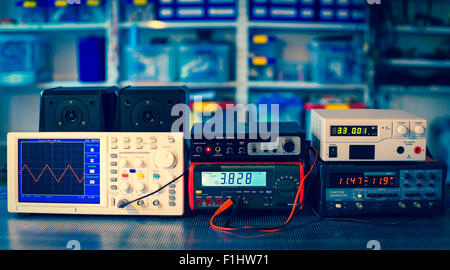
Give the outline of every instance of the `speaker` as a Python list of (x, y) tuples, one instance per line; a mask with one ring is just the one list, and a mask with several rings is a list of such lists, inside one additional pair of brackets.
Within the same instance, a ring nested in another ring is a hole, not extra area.
[(115, 123), (117, 131), (130, 132), (170, 132), (173, 122), (179, 118), (179, 116), (171, 116), (171, 111), (174, 105), (179, 104), (186, 104), (188, 99), (188, 88), (184, 86), (149, 86), (135, 87), (129, 86), (123, 88), (118, 91), (118, 101), (116, 113), (116, 119)]
[(49, 89), (42, 91), (41, 96), (40, 112), (39, 131), (44, 132), (64, 132), (87, 131), (112, 131), (114, 127), (114, 118), (116, 99), (116, 94), (118, 87), (60, 87)]

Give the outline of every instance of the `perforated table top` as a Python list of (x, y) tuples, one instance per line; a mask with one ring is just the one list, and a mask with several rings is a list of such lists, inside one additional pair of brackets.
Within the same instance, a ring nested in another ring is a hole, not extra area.
[[(447, 210), (445, 215), (426, 218), (418, 218), (410, 219), (397, 225), (386, 226), (347, 221), (323, 220), (305, 208), (305, 213), (295, 216), (293, 220), (283, 231), (275, 233), (262, 233), (251, 231), (242, 231), (238, 233), (231, 233), (214, 230), (209, 225), (210, 214), (191, 214), (181, 217), (144, 217), (122, 216), (52, 215), (18, 215), (7, 212), (5, 187), (0, 187), (0, 249), (67, 249), (68, 244), (76, 242), (81, 249), (153, 249), (160, 250), (173, 249), (182, 250), (187, 249), (192, 250), (201, 249), (238, 250), (253, 249), (257, 250), (314, 249), (366, 249), (370, 240), (377, 240), (382, 249), (450, 249), (450, 210)], [(286, 220), (286, 213), (271, 214), (255, 213), (251, 215), (239, 215), (233, 225), (278, 226)], [(402, 218), (365, 218), (373, 222), (384, 223), (402, 221)], [(217, 223), (223, 222), (225, 217), (217, 219)]]

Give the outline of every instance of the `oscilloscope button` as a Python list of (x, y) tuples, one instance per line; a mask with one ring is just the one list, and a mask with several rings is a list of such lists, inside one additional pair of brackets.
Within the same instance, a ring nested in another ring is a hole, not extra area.
[(111, 154), (110, 157), (113, 158), (117, 158), (117, 154)]
[(117, 174), (117, 170), (111, 170), (111, 174)]
[(175, 206), (176, 205), (175, 202), (169, 202), (169, 206)]
[(124, 137), (123, 140), (125, 142), (130, 142), (130, 138), (128, 137)]

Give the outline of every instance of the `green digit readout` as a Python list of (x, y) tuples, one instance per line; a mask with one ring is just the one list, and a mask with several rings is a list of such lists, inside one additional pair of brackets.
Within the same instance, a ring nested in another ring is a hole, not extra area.
[(377, 136), (377, 130), (378, 132), (377, 126), (331, 126), (330, 136)]

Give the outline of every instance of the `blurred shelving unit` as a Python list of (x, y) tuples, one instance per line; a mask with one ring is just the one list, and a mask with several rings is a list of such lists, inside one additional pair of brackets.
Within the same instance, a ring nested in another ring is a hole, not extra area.
[[(149, 20), (151, 21), (126, 22), (120, 21), (120, 0), (107, 0), (106, 5), (106, 21), (101, 23), (52, 23), (30, 24), (6, 24), (0, 25), (0, 33), (41, 33), (58, 35), (62, 33), (66, 35), (86, 35), (100, 31), (106, 37), (107, 67), (106, 78), (105, 82), (80, 82), (76, 78), (62, 79), (56, 79), (55, 81), (39, 82), (35, 85), (38, 89), (60, 86), (83, 86), (115, 84), (120, 85), (156, 85), (171, 84), (178, 85), (185, 84), (195, 89), (218, 88), (235, 89), (235, 102), (247, 105), (249, 101), (249, 89), (275, 89), (303, 91), (336, 91), (340, 90), (362, 92), (364, 93), (364, 103), (370, 104), (369, 88), (366, 84), (332, 85), (325, 85), (309, 82), (295, 82), (275, 81), (267, 82), (249, 81), (249, 66), (248, 62), (249, 52), (249, 42), (250, 32), (254, 30), (277, 31), (292, 33), (362, 33), (368, 30), (367, 24), (349, 23), (290, 22), (266, 21), (268, 22), (252, 21), (249, 17), (249, 1), (237, 1), (237, 19), (230, 21), (185, 21), (181, 22)], [(144, 81), (140, 82), (122, 81), (120, 66), (122, 40), (119, 33), (120, 29), (125, 31), (135, 28), (151, 32), (170, 30), (177, 32), (194, 31), (206, 29), (215, 31), (220, 30), (231, 31), (235, 36), (236, 60), (232, 69), (236, 72), (232, 81), (224, 82), (151, 82)]]
[(446, 68), (450, 68), (450, 60), (435, 60), (431, 59), (415, 58), (400, 58), (396, 59), (388, 59), (384, 60), (384, 64), (389, 66), (398, 67), (406, 67), (427, 68), (438, 68), (442, 69)]
[(398, 33), (415, 34), (420, 34), (439, 35), (450, 35), (450, 27), (444, 26), (427, 26), (421, 27), (409, 25), (399, 25), (394, 27), (394, 31)]

